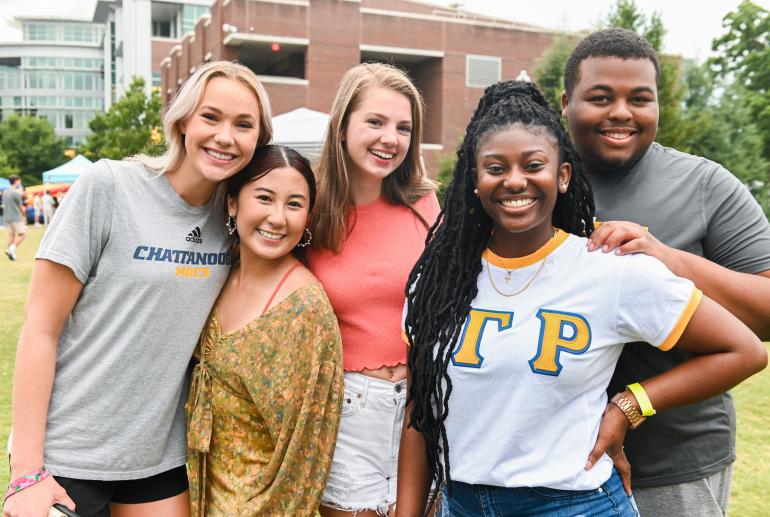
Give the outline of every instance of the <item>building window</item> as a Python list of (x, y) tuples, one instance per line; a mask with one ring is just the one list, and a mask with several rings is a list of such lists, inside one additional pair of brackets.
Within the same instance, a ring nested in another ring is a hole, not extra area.
[(239, 46), (237, 52), (237, 60), (261, 76), (269, 76), (305, 79), (305, 67), (307, 47), (303, 45), (291, 44), (281, 44), (273, 46), (269, 43), (262, 42), (249, 45)]
[(26, 83), (28, 88), (33, 89), (57, 89), (57, 73), (52, 71), (41, 70), (39, 71), (30, 71), (26, 72)]
[(18, 107), (22, 106), (22, 96), (15, 96), (13, 97), (0, 97), (0, 107)]
[(182, 15), (181, 34), (178, 36), (181, 37), (185, 34), (194, 30), (195, 24), (199, 17), (205, 14), (209, 13), (209, 7), (204, 6), (184, 4), (182, 11)]
[(52, 24), (34, 23), (25, 24), (25, 39), (31, 41), (55, 41), (57, 37), (56, 25)]
[(56, 127), (57, 113), (56, 111), (44, 110), (39, 110), (36, 117), (46, 119), (52, 126)]
[(467, 55), (466, 64), (466, 86), (480, 88), (484, 88), (501, 80), (501, 58), (497, 57), (472, 55)]
[(164, 20), (152, 20), (152, 37), (158, 37), (171, 38), (171, 22)]
[(22, 66), (26, 69), (66, 69), (89, 70), (101, 71), (103, 67), (103, 59), (91, 58), (80, 58), (64, 57), (60, 58), (46, 57), (29, 57), (22, 59)]
[[(115, 22), (110, 22), (110, 54), (111, 58), (110, 63), (111, 63), (110, 76), (110, 84), (114, 86), (116, 83), (116, 72), (117, 68), (116, 61), (117, 56), (116, 45)], [(113, 92), (113, 98), (114, 96), (114, 90)]]
[(95, 43), (99, 43), (102, 35), (102, 30), (100, 27), (96, 26), (81, 24), (68, 24), (63, 26), (63, 40), (70, 42)]
[(91, 72), (76, 72), (63, 72), (59, 73), (61, 80), (61, 88), (64, 90), (75, 90), (98, 91), (104, 88), (103, 79), (100, 74)]
[(21, 71), (18, 65), (10, 65), (0, 64), (0, 90), (13, 89), (18, 89), (22, 87), (22, 78)]
[(74, 128), (73, 127), (73, 117), (72, 113), (68, 113), (64, 115), (64, 127), (68, 129)]

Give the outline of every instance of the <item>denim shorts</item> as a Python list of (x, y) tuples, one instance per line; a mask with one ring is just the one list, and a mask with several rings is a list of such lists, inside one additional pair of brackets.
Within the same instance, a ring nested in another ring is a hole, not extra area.
[(348, 511), (374, 510), (383, 516), (396, 499), (398, 453), (403, 422), (406, 393), (406, 380), (394, 383), (353, 372), (344, 372), (344, 396), (341, 422), (332, 463), (321, 505), (331, 508)]
[(575, 517), (639, 517), (633, 498), (625, 493), (621, 480), (614, 468), (611, 476), (599, 489), (583, 491), (560, 490), (541, 487), (524, 487), (510, 488), (452, 482), (452, 493), (451, 498), (445, 487), (437, 517)]

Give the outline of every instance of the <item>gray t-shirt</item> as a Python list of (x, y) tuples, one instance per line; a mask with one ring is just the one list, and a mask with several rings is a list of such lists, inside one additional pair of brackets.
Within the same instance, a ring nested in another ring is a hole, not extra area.
[(3, 192), (4, 217), (4, 221), (9, 223), (23, 221), (24, 219), (22, 212), (22, 196), (21, 192), (12, 187)]
[[(761, 209), (744, 186), (728, 171), (714, 162), (661, 146), (654, 143), (637, 165), (625, 174), (590, 176), (595, 196), (597, 221), (626, 220), (648, 227), (649, 231), (668, 246), (701, 256), (730, 269), (748, 273), (756, 273), (770, 269), (770, 226)], [(724, 394), (705, 401), (662, 413), (650, 418), (638, 429), (627, 434), (624, 448), (632, 467), (633, 485), (640, 488), (681, 483), (703, 478), (729, 465), (735, 458), (735, 411), (731, 396)], [(646, 344), (634, 343), (625, 347), (608, 391), (610, 396), (625, 389), (625, 385), (652, 377), (677, 365), (692, 355), (675, 348), (667, 353)]]
[(187, 390), (187, 369), (193, 351), (210, 310), (228, 274), (230, 262), (222, 207), (214, 199), (204, 206), (192, 207), (176, 194), (166, 176), (156, 176), (137, 163), (102, 160), (86, 170), (72, 186), (45, 235), (36, 256), (68, 266), (85, 286), (63, 329), (58, 346), (55, 379), (48, 413), (45, 443), (45, 462), (54, 475), (93, 480), (119, 480), (145, 478), (186, 463), (184, 408)]

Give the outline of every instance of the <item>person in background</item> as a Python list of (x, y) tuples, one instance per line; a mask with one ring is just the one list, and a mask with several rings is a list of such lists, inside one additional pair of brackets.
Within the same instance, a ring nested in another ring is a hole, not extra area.
[[(642, 252), (658, 258), (676, 275), (690, 279), (706, 294), (737, 316), (763, 340), (770, 340), (770, 225), (762, 210), (741, 182), (722, 166), (704, 158), (683, 153), (654, 143), (659, 120), (658, 89), (660, 69), (655, 51), (647, 41), (633, 32), (622, 29), (607, 29), (593, 33), (580, 42), (566, 62), (564, 75), (563, 114), (594, 190), (597, 221), (602, 223), (590, 239), (590, 249), (610, 251), (619, 247), (619, 254)], [(640, 511), (645, 517), (680, 515), (719, 517), (727, 513), (732, 467), (735, 458), (736, 416), (731, 394), (722, 393), (708, 399), (669, 411), (627, 436), (624, 449), (633, 469), (633, 488)], [(640, 379), (652, 377), (687, 361), (692, 354), (678, 348), (666, 354), (642, 342), (625, 347), (609, 389), (611, 394)]]
[(33, 213), (34, 213), (33, 217), (33, 221), (35, 226), (40, 226), (42, 218), (42, 203), (41, 196), (35, 194), (32, 199)]
[(4, 219), (8, 234), (6, 254), (11, 261), (15, 261), (17, 247), (25, 240), (27, 228), (26, 221), (26, 207), (23, 200), (23, 188), (19, 176), (13, 175), (8, 178), (11, 184), (10, 188), (6, 189), (3, 194), (4, 210)]
[(43, 195), (42, 203), (43, 215), (43, 224), (47, 226), (51, 221), (54, 211), (54, 199), (50, 192), (46, 191)]

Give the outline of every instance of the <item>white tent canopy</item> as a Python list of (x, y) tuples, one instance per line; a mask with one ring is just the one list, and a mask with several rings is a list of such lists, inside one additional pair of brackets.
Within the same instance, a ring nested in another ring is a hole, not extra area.
[(77, 155), (71, 160), (55, 168), (45, 172), (42, 175), (44, 183), (73, 183), (85, 169), (93, 163), (82, 155)]
[(303, 107), (272, 117), (272, 123), (274, 132), (272, 142), (293, 148), (312, 162), (319, 159), (329, 120), (329, 115)]

